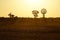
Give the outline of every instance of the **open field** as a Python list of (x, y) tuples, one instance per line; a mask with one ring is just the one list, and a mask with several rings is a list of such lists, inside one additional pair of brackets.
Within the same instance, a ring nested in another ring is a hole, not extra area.
[(36, 19), (32, 18), (0, 18), (0, 40), (60, 40), (60, 18), (44, 18), (46, 19), (38, 18), (34, 18)]

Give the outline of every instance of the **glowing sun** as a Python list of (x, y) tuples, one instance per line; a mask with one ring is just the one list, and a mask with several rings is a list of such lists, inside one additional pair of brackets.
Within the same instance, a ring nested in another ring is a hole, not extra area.
[(29, 6), (33, 8), (37, 8), (42, 6), (46, 4), (46, 0), (27, 0), (24, 2), (28, 5), (26, 6)]
[(28, 3), (36, 4), (39, 3), (43, 3), (47, 0), (27, 0)]

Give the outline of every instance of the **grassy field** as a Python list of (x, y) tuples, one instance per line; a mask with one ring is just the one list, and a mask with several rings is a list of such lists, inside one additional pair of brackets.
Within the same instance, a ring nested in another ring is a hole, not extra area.
[(0, 40), (60, 40), (60, 18), (44, 18), (46, 19), (38, 18), (34, 18), (36, 19), (32, 18), (0, 18)]

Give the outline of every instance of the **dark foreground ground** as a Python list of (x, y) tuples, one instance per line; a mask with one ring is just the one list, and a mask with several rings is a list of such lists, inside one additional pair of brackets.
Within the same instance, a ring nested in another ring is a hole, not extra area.
[(0, 18), (0, 40), (60, 40), (60, 18), (50, 18), (46, 19), (48, 18), (44, 19), (40, 19), (26, 18)]
[(0, 31), (0, 40), (60, 40), (60, 33), (58, 32), (44, 32), (46, 31), (42, 32), (38, 30), (28, 30), (30, 31), (26, 30), (22, 30), (16, 31), (18, 30), (15, 31), (11, 30), (7, 31), (3, 30), (5, 31)]

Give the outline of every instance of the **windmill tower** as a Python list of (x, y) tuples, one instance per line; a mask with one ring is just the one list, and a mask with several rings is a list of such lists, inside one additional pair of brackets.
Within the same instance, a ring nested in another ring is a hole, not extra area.
[(43, 13), (43, 18), (45, 18), (45, 15), (47, 11), (44, 7), (41, 11), (42, 15)]

